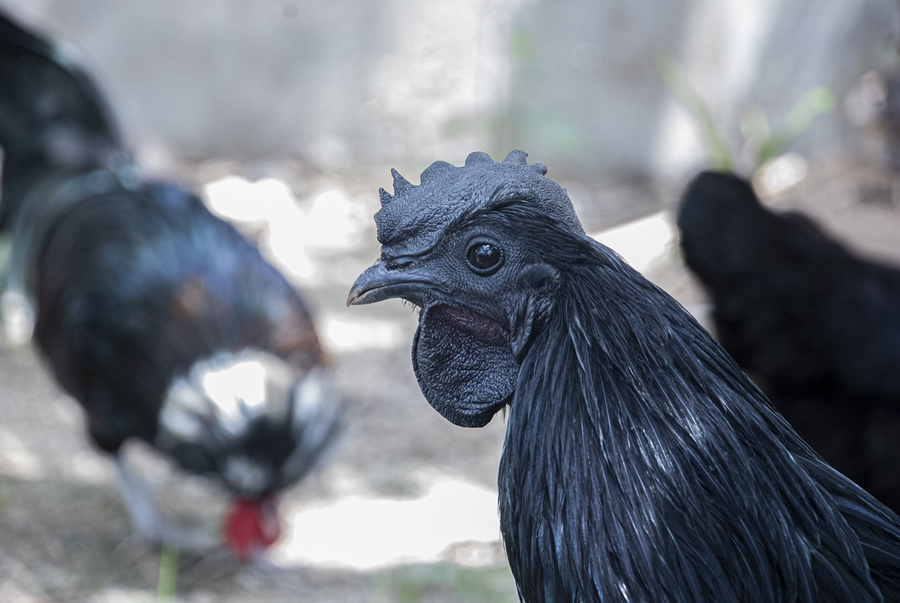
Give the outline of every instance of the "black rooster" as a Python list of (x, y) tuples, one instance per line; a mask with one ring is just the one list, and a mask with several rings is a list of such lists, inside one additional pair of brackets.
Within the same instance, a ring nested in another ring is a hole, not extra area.
[(58, 45), (39, 38), (0, 14), (0, 142), (5, 156), (0, 227), (14, 236), (8, 288), (36, 305), (34, 337), (61, 386), (83, 405), (91, 438), (99, 448), (117, 457), (125, 499), (141, 534), (153, 540), (181, 544), (185, 539), (155, 513), (149, 491), (123, 463), (118, 451), (132, 437), (148, 442), (188, 471), (217, 478), (236, 499), (225, 538), (242, 557), (271, 544), (277, 535), (274, 496), (306, 475), (336, 434), (339, 407), (323, 365), (323, 357), (307, 308), (292, 288), (234, 228), (210, 214), (197, 197), (172, 184), (142, 182), (132, 166), (109, 113), (91, 80)]
[(424, 396), (447, 419), (461, 426), (482, 426), (508, 404), (508, 428), (499, 473), (501, 529), (521, 598), (528, 602), (559, 601), (797, 602), (897, 600), (900, 595), (900, 518), (823, 461), (794, 432), (732, 360), (678, 303), (623, 262), (614, 252), (585, 236), (564, 190), (546, 176), (543, 164), (528, 165), (522, 151), (515, 151), (499, 164), (483, 153), (470, 154), (463, 168), (439, 161), (427, 169), (416, 187), (394, 172), (394, 196), (381, 191), (382, 209), (375, 215), (382, 252), (380, 260), (360, 276), (349, 294), (349, 304), (366, 304), (398, 296), (422, 308), (412, 350), (413, 366)]
[(678, 217), (685, 262), (704, 284), (714, 306), (713, 315), (718, 338), (729, 353), (757, 379), (772, 401), (804, 438), (831, 463), (891, 507), (900, 512), (900, 383), (900, 270), (858, 258), (799, 213), (772, 213), (760, 203), (748, 182), (734, 175), (706, 172), (695, 178), (684, 193)]

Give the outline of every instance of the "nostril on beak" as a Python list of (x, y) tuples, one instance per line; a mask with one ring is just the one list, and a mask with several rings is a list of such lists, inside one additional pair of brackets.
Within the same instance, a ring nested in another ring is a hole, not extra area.
[(408, 257), (400, 257), (396, 258), (385, 259), (385, 267), (389, 270), (394, 270), (401, 269), (408, 266), (413, 263), (413, 259)]

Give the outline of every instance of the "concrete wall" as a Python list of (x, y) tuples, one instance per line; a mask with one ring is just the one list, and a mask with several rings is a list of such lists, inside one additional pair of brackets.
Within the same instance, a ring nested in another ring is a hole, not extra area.
[[(528, 146), (554, 141), (545, 128), (547, 119), (563, 120), (575, 141), (559, 141), (592, 164), (653, 171), (683, 171), (705, 159), (705, 149), (696, 121), (665, 87), (653, 62), (661, 55), (673, 55), (690, 84), (702, 98), (735, 154), (740, 154), (739, 114), (756, 105), (765, 111), (774, 128), (807, 90), (827, 84), (840, 98), (860, 75), (880, 62), (891, 52), (898, 11), (893, 1), (793, 0), (688, 0), (617, 2), (588, 2), (581, 0), (543, 0), (542, 5), (520, 16), (523, 29), (534, 41), (532, 56), (513, 80), (516, 107), (526, 117), (518, 133)], [(797, 144), (809, 153), (844, 143), (844, 118), (842, 110), (820, 120)]]
[[(602, 173), (683, 173), (703, 162), (705, 153), (695, 122), (668, 93), (652, 62), (663, 53), (675, 57), (737, 149), (739, 113), (754, 104), (762, 107), (776, 124), (805, 90), (828, 83), (840, 96), (859, 75), (884, 61), (896, 23), (894, 0), (609, 0), (456, 0), (452, 3), (405, 0), (0, 0), (0, 5), (24, 20), (67, 38), (79, 46), (111, 98), (134, 145), (162, 148), (182, 157), (232, 157), (250, 159), (291, 156), (320, 165), (391, 164), (422, 166), (437, 158), (460, 162), (469, 150), (482, 149), (499, 154), (520, 146), (557, 169)], [(796, 145), (809, 153), (853, 147), (855, 133), (838, 111), (817, 123)]]

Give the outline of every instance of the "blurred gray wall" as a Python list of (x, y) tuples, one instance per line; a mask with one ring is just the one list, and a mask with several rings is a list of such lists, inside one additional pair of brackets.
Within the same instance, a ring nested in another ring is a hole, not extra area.
[[(828, 84), (840, 97), (861, 74), (883, 62), (891, 51), (898, 10), (894, 0), (456, 0), (442, 3), (405, 0), (0, 0), (0, 5), (22, 20), (74, 41), (109, 94), (133, 145), (163, 149), (182, 158), (228, 157), (254, 159), (289, 156), (326, 167), (393, 164), (422, 166), (438, 158), (459, 163), (468, 151), (482, 149), (497, 154), (520, 146), (555, 169), (605, 173), (680, 174), (705, 162), (705, 152), (695, 120), (670, 96), (653, 64), (662, 53), (674, 56), (735, 148), (739, 145), (738, 115), (750, 106), (759, 105), (776, 125), (804, 92), (817, 85)], [(854, 149), (854, 133), (839, 110), (820, 120), (795, 145), (809, 154)]]

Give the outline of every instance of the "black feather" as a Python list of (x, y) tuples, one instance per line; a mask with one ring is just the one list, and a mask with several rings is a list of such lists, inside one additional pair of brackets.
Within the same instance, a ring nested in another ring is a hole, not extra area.
[(900, 432), (900, 292), (900, 269), (856, 256), (802, 214), (771, 212), (760, 203), (748, 182), (731, 174), (702, 173), (687, 187), (677, 216), (686, 263), (702, 282), (711, 298), (717, 336), (728, 352), (758, 381), (776, 406), (794, 426), (829, 462), (897, 511), (900, 507), (900, 449), (895, 445)]

